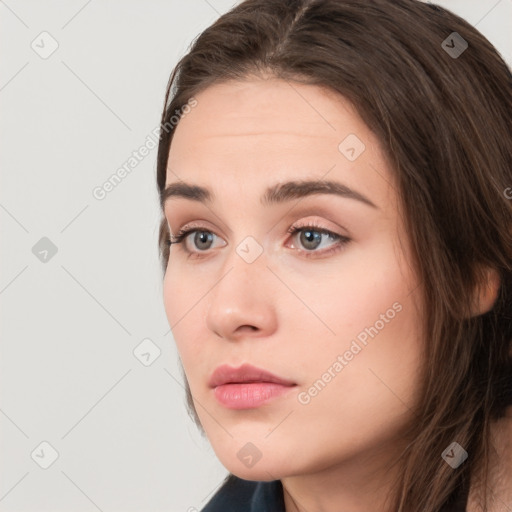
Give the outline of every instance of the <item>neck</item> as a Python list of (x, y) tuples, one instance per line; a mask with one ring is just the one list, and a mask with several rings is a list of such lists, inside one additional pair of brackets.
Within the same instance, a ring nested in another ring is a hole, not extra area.
[(390, 451), (388, 444), (379, 451), (374, 450), (370, 453), (352, 459), (315, 472), (282, 478), (285, 507), (286, 512), (305, 512), (309, 511), (322, 512), (366, 512), (370, 510), (374, 512), (390, 512), (392, 504), (386, 501), (400, 469), (400, 463), (397, 459), (397, 453), (401, 453), (401, 449), (406, 448), (403, 442), (398, 451), (393, 444), (394, 451)]

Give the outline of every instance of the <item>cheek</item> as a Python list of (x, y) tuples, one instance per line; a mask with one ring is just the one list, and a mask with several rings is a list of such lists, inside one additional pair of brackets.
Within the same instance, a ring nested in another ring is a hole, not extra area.
[(343, 268), (331, 272), (330, 279), (319, 279), (317, 274), (314, 279), (315, 287), (303, 276), (297, 291), (298, 296), (312, 288), (308, 304), (318, 315), (322, 323), (309, 312), (299, 316), (299, 332), (316, 332), (312, 342), (304, 341), (293, 350), (300, 358), (298, 364), (306, 377), (301, 384), (306, 388), (318, 381), (320, 391), (314, 399), (319, 406), (324, 400), (332, 404), (341, 403), (350, 410), (356, 411), (384, 404), (403, 408), (403, 402), (412, 405), (421, 362), (422, 350), (419, 315), (416, 302), (419, 289), (411, 293), (414, 288), (414, 277), (399, 266), (391, 245), (380, 247), (379, 251), (360, 252), (349, 266), (346, 258)]
[(375, 403), (377, 394), (382, 392), (394, 401), (398, 395), (405, 403), (412, 402), (413, 389), (420, 368), (423, 344), (417, 327), (419, 323), (415, 308), (409, 299), (402, 299), (391, 304), (384, 300), (382, 307), (377, 303), (365, 310), (360, 310), (355, 307), (345, 310), (348, 315), (352, 314), (353, 319), (348, 329), (339, 314), (337, 321), (333, 316), (331, 324), (338, 336), (323, 337), (311, 344), (304, 340), (300, 349), (296, 348), (295, 354), (300, 354), (300, 361), (296, 362), (304, 369), (302, 385), (308, 387), (320, 379), (319, 389), (324, 390), (322, 382), (326, 383), (325, 388), (337, 388), (342, 398), (357, 408), (359, 402)]
[[(351, 341), (358, 336), (362, 342), (371, 339), (368, 329), (374, 334), (376, 329), (379, 334), (398, 327), (405, 317), (410, 317), (416, 315), (412, 307), (404, 311), (405, 303), (413, 298), (410, 290), (414, 289), (414, 277), (405, 271), (399, 264), (391, 244), (376, 241), (371, 247), (356, 246), (340, 258), (315, 268), (311, 265), (300, 272), (296, 269), (285, 274), (285, 280), (301, 300), (294, 308), (294, 318), (288, 319), (294, 321), (301, 332), (309, 332), (315, 339), (322, 339), (322, 345), (342, 352), (349, 349)], [(309, 343), (311, 357), (318, 356), (318, 345)]]
[(210, 337), (210, 333), (206, 332), (204, 316), (208, 297), (204, 295), (212, 285), (207, 285), (207, 279), (201, 277), (193, 270), (186, 273), (181, 265), (176, 264), (173, 266), (169, 265), (163, 281), (163, 300), (168, 323), (172, 331), (172, 335), (192, 392), (196, 394), (198, 386), (202, 387), (211, 366), (205, 351), (205, 343)]
[[(420, 381), (419, 366), (421, 362), (422, 346), (415, 330), (417, 324), (415, 310), (411, 303), (404, 301), (402, 308), (388, 324), (376, 333), (369, 334), (365, 345), (355, 337), (343, 337), (340, 341), (317, 345), (315, 350), (307, 354), (307, 362), (304, 366), (305, 374), (300, 386), (301, 400), (295, 399), (293, 431), (297, 438), (311, 440), (303, 446), (304, 460), (308, 460), (311, 465), (325, 465), (327, 459), (332, 458), (333, 464), (340, 456), (348, 457), (363, 450), (376, 450), (402, 435), (404, 428), (413, 415), (412, 410), (416, 402)], [(290, 431), (283, 429), (283, 443)], [(316, 435), (311, 438), (312, 430)]]
[(183, 269), (180, 265), (169, 262), (163, 281), (163, 293), (164, 305), (169, 324), (174, 330), (174, 327), (181, 328), (182, 324), (191, 316), (197, 314), (194, 310), (204, 292), (197, 280), (191, 278)]
[(200, 305), (198, 301), (202, 294), (200, 290), (195, 291), (193, 284), (178, 268), (169, 266), (165, 275), (163, 282), (163, 297), (165, 310), (169, 327), (171, 328), (173, 337), (177, 348), (184, 365), (185, 369), (189, 368), (187, 362), (190, 354), (194, 349), (193, 339), (199, 339), (195, 331), (198, 329), (197, 316)]
[(183, 294), (180, 288), (180, 281), (171, 266), (169, 265), (166, 271), (163, 282), (163, 294), (164, 306), (169, 326), (172, 328), (177, 322), (180, 317), (180, 313), (182, 301), (179, 299)]

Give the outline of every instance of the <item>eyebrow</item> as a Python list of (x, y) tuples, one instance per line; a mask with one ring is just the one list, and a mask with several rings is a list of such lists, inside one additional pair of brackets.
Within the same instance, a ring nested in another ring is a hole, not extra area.
[[(327, 181), (309, 180), (307, 181), (290, 181), (274, 185), (267, 188), (260, 201), (263, 206), (270, 206), (288, 201), (293, 199), (306, 197), (317, 194), (330, 194), (359, 201), (374, 208), (379, 209), (371, 200), (361, 193), (356, 191), (341, 183), (334, 181)], [(194, 201), (211, 204), (215, 199), (215, 194), (209, 189), (195, 184), (191, 184), (182, 181), (169, 184), (160, 195), (160, 200), (161, 206), (163, 209), (170, 198), (183, 198)]]

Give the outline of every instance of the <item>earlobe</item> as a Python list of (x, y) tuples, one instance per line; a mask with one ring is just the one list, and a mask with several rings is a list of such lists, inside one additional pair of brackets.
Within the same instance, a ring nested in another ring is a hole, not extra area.
[(487, 268), (484, 273), (485, 278), (482, 284), (477, 288), (473, 303), (474, 304), (472, 312), (472, 316), (477, 316), (485, 314), (492, 309), (496, 301), (498, 295), (500, 284), (500, 277), (495, 268)]

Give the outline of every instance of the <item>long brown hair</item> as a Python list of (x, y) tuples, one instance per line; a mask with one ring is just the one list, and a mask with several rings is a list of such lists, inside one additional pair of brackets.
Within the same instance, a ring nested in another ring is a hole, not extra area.
[[(187, 54), (178, 62), (169, 79), (162, 116), (157, 167), (157, 184), (160, 195), (165, 187), (168, 155), (176, 124), (170, 120), (190, 99), (214, 83), (265, 74), (286, 80), (326, 87), (348, 99), (378, 138), (396, 176), (397, 192), (414, 255), (412, 262), (421, 281), (425, 343), (421, 393), (409, 431), (411, 441), (400, 457), (400, 476), (393, 490), (391, 509), (400, 512), (437, 512), (469, 484), (471, 477), (481, 474), (487, 483), (490, 449), (490, 424), (504, 414), (506, 403), (504, 399), (511, 383), (512, 297), (512, 80), (510, 70), (491, 43), (466, 21), (443, 8), (414, 0), (246, 0), (225, 14), (197, 37)], [(491, 310), (478, 316), (471, 313), (474, 291), (486, 285), (487, 269), (494, 269), (500, 277), (499, 295)], [(469, 453), (468, 461), (453, 470), (440, 456), (454, 440)], [(162, 213), (158, 244), (164, 274), (169, 260), (168, 227)], [(204, 435), (189, 388), (186, 382), (187, 408)], [(462, 37), (467, 44), (467, 49), (457, 40), (459, 55), (447, 50), (456, 44), (447, 37)]]

